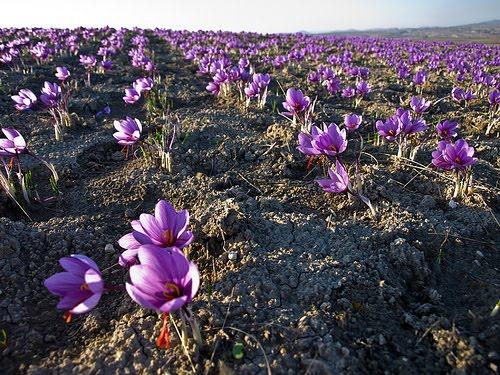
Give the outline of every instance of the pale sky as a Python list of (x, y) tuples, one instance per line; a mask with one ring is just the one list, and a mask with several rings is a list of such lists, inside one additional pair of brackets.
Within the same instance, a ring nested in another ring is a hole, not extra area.
[(131, 27), (135, 26), (151, 28), (158, 27), (175, 29), (274, 32), (319, 31), (397, 27), (441, 26), (458, 25), (496, 19), (500, 19), (500, 0), (287, 0), (98, 0), (3, 0), (0, 4), (0, 27), (21, 26), (61, 27), (96, 26)]

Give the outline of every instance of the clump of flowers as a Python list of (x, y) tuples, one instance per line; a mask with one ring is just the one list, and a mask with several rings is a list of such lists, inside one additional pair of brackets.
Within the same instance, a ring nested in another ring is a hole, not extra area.
[(455, 143), (445, 140), (439, 141), (436, 151), (432, 151), (432, 164), (436, 167), (448, 171), (453, 171), (455, 178), (455, 187), (453, 195), (453, 198), (460, 198), (468, 194), (472, 179), (472, 165), (476, 163), (477, 159), (473, 157), (474, 153), (474, 148), (469, 146), (467, 142), (463, 139), (458, 139)]
[(252, 76), (252, 81), (243, 89), (247, 99), (246, 102), (246, 106), (248, 107), (250, 103), (251, 98), (257, 98), (258, 108), (263, 109), (266, 102), (268, 90), (268, 86), (270, 82), (270, 74), (256, 73)]
[[(418, 150), (422, 143), (418, 141), (417, 136), (420, 133), (425, 131), (428, 127), (425, 121), (421, 118), (414, 118), (409, 110), (404, 110), (403, 108), (399, 108), (394, 115), (384, 121), (378, 120), (376, 123), (376, 128), (380, 136), (390, 142), (396, 142), (398, 146), (398, 157), (409, 156), (410, 159), (414, 159)], [(425, 108), (429, 105), (423, 104), (419, 99), (418, 104), (413, 105), (423, 106), (417, 109), (422, 113), (422, 107)]]
[(345, 164), (341, 158), (341, 154), (347, 149), (348, 143), (346, 129), (341, 129), (333, 123), (327, 126), (325, 124), (322, 129), (313, 125), (310, 132), (300, 132), (298, 136), (299, 145), (297, 149), (310, 158), (308, 166), (312, 163), (315, 158), (326, 163), (335, 163), (335, 169), (328, 168), (328, 178), (320, 179), (317, 182), (325, 192), (339, 194), (346, 193), (351, 196), (355, 196), (368, 206), (373, 216), (375, 216), (376, 212), (369, 199), (362, 192), (362, 177), (360, 171), (359, 159), (361, 150), (357, 153), (355, 169), (356, 169), (355, 187), (351, 185)]
[(123, 236), (118, 242), (121, 247), (126, 250), (120, 255), (119, 264), (125, 267), (136, 263), (137, 251), (141, 245), (153, 245), (167, 249), (172, 248), (182, 249), (190, 244), (194, 238), (192, 232), (188, 231), (189, 221), (189, 213), (185, 210), (177, 212), (169, 202), (162, 200), (156, 204), (154, 216), (149, 214), (142, 214), (139, 219), (132, 222), (132, 228), (135, 230)]
[(27, 203), (31, 203), (33, 199), (40, 202), (49, 200), (53, 198), (41, 199), (35, 189), (32, 179), (32, 175), (31, 171), (25, 171), (22, 165), (21, 159), (21, 155), (27, 155), (43, 163), (51, 171), (50, 184), (55, 196), (59, 193), (58, 186), (58, 175), (53, 165), (39, 157), (28, 149), (27, 143), (22, 135), (15, 128), (2, 128), (1, 130), (5, 138), (0, 138), (0, 161), (3, 167), (3, 171), (0, 171), (0, 187), (7, 195), (13, 201), (19, 206), (27, 216), (27, 213), (19, 202), (19, 196), (21, 195)]
[[(38, 99), (32, 91), (27, 89), (21, 89), (18, 94), (11, 96), (12, 99), (15, 103), (15, 108), (20, 111), (34, 110), (39, 109), (46, 109), (52, 117), (55, 136), (56, 141), (62, 140), (62, 126), (70, 127), (72, 123), (71, 117), (68, 111), (68, 102), (71, 93), (69, 89), (63, 91), (61, 87), (57, 83), (45, 82), (41, 90), (41, 94)], [(56, 72), (56, 76), (60, 74), (69, 78), (69, 72), (61, 71), (62, 70)]]
[(130, 88), (125, 88), (125, 95), (123, 98), (124, 102), (128, 104), (133, 104), (137, 102), (143, 95), (146, 97), (148, 92), (153, 89), (154, 83), (153, 79), (149, 77), (140, 78), (135, 81)]
[(189, 244), (193, 239), (192, 233), (186, 230), (189, 220), (189, 215), (186, 210), (176, 212), (170, 203), (162, 200), (156, 205), (155, 216), (141, 213), (139, 221), (132, 221), (134, 232), (119, 241), (120, 244), (132, 244), (134, 253), (124, 264), (124, 254), (119, 257), (119, 263), (128, 268), (129, 280), (123, 285), (107, 285), (102, 272), (94, 261), (85, 255), (77, 254), (61, 258), (59, 262), (65, 271), (53, 275), (45, 280), (44, 286), (53, 294), (60, 298), (57, 308), (65, 311), (64, 318), (68, 324), (74, 315), (84, 314), (95, 308), (105, 293), (116, 291), (126, 291), (132, 300), (144, 308), (153, 310), (161, 314), (163, 325), (156, 343), (158, 348), (170, 348), (169, 317), (177, 330), (177, 325), (171, 315), (178, 312), (181, 323), (181, 341), (186, 339), (188, 324), (191, 328), (193, 337), (200, 344), (201, 336), (197, 322), (188, 306), (197, 294), (200, 284), (200, 276), (197, 266), (187, 258), (181, 249)]
[(31, 90), (27, 89), (21, 89), (17, 95), (10, 96), (15, 103), (15, 108), (20, 111), (25, 111), (31, 109), (33, 109), (37, 103), (37, 98), (36, 96)]
[(87, 74), (87, 78), (86, 82), (87, 86), (91, 86), (91, 74), (97, 63), (97, 60), (95, 56), (89, 55), (80, 55), (80, 56), (79, 60), (81, 65), (85, 68)]
[(475, 97), (474, 93), (470, 90), (465, 90), (459, 87), (454, 87), (451, 92), (451, 96), (453, 100), (459, 103), (465, 102), (466, 107), (467, 106), (469, 102), (475, 98)]
[(300, 89), (289, 88), (286, 93), (285, 101), (282, 104), (286, 111), (281, 114), (287, 117), (292, 116), (291, 120), (294, 125), (296, 124), (299, 118), (301, 118), (301, 123), (303, 128), (307, 128), (314, 108), (314, 104), (312, 104), (310, 98), (304, 95)]

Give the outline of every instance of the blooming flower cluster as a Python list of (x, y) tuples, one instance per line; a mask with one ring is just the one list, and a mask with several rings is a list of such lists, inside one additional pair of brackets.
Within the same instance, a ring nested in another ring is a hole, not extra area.
[(158, 347), (169, 347), (167, 314), (179, 312), (183, 322), (188, 321), (193, 327), (193, 332), (197, 331), (192, 315), (187, 309), (187, 305), (197, 294), (200, 284), (200, 274), (195, 264), (188, 260), (181, 250), (193, 241), (193, 234), (187, 230), (189, 223), (189, 213), (185, 210), (177, 212), (170, 203), (160, 200), (155, 208), (155, 215), (141, 214), (140, 219), (131, 223), (134, 231), (119, 239), (119, 244), (126, 249), (119, 257), (119, 263), (128, 269), (129, 280), (124, 287), (119, 285), (106, 285), (103, 273), (94, 261), (85, 255), (75, 254), (62, 258), (58, 261), (65, 271), (57, 273), (45, 280), (44, 286), (53, 294), (60, 298), (57, 308), (65, 312), (64, 317), (68, 323), (72, 316), (87, 313), (97, 306), (104, 293), (125, 289), (129, 296), (142, 307), (156, 311), (163, 314), (164, 326), (157, 341)]

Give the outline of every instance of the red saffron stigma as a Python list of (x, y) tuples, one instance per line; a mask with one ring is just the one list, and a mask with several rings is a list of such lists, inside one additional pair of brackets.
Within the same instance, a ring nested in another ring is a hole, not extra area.
[(63, 316), (63, 320), (64, 318), (65, 322), (69, 324), (71, 322), (72, 318), (72, 313), (68, 311), (69, 312), (66, 312)]
[(310, 156), (312, 157), (309, 157), (309, 158), (306, 169), (309, 170), (314, 161), (314, 157)]
[(164, 313), (162, 318), (163, 320), (163, 325), (159, 336), (156, 341), (156, 343), (157, 347), (166, 349), (170, 349), (170, 338), (168, 324), (168, 319), (169, 315), (168, 313)]

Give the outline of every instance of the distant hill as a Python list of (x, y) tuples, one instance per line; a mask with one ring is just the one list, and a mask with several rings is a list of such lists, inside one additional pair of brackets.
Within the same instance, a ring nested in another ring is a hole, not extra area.
[(424, 39), (435, 40), (449, 40), (482, 42), (500, 44), (500, 20), (492, 20), (484, 22), (464, 25), (445, 27), (400, 28), (377, 29), (365, 30), (350, 30), (326, 32), (320, 34), (347, 35), (359, 35), (397, 38)]

